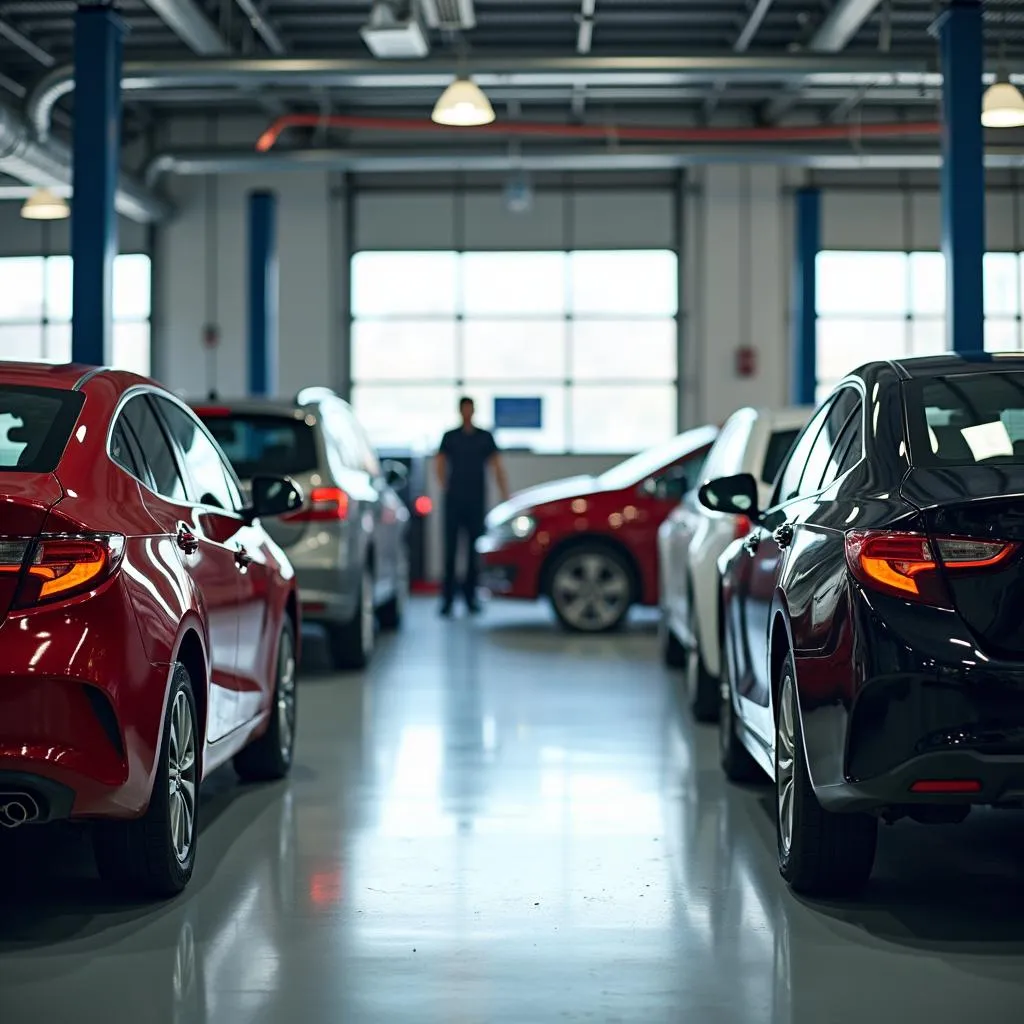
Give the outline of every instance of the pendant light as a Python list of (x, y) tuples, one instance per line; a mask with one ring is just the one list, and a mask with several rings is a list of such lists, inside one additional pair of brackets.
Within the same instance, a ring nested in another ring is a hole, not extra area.
[(49, 189), (40, 187), (35, 190), (24, 203), (20, 211), (23, 218), (31, 220), (59, 220), (68, 218), (70, 214), (70, 209), (66, 200)]
[(1005, 45), (1006, 29), (1004, 13), (1000, 35), (997, 71), (995, 82), (984, 92), (981, 119), (983, 127), (997, 129), (1024, 127), (1024, 96), (1010, 80), (1006, 70)]
[(457, 127), (477, 127), (492, 123), (495, 119), (495, 114), (491, 104), (484, 92), (469, 77), (458, 77), (448, 86), (435, 105), (432, 114), (433, 122), (441, 125)]

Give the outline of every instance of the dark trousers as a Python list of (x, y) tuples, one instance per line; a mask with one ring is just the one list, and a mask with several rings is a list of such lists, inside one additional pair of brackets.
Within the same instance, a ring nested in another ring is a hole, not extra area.
[(449, 604), (454, 600), (458, 587), (457, 574), (457, 557), (460, 543), (464, 540), (466, 547), (466, 571), (461, 590), (468, 604), (476, 600), (478, 573), (478, 560), (474, 541), (484, 532), (484, 510), (481, 504), (449, 500), (445, 502), (444, 533), (445, 564), (444, 569), (443, 598), (445, 604)]

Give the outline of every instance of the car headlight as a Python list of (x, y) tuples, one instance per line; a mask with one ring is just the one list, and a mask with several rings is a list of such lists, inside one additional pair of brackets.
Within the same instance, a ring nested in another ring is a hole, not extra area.
[(496, 538), (503, 541), (526, 540), (533, 534), (536, 528), (536, 522), (531, 516), (523, 514), (515, 516), (496, 525), (492, 532)]

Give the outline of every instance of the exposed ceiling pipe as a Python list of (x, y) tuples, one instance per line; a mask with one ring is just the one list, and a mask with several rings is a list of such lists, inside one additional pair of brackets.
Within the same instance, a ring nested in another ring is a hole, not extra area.
[(580, 16), (578, 16), (577, 53), (582, 54), (589, 54), (592, 46), (594, 26), (594, 19), (596, 8), (596, 0), (582, 0)]
[(811, 51), (821, 53), (837, 53), (843, 50), (879, 6), (881, 0), (837, 0), (836, 4), (814, 34), (808, 45)]
[(756, 0), (756, 4), (751, 10), (749, 15), (734, 44), (733, 50), (738, 53), (746, 52), (764, 21), (772, 5), (775, 0)]
[[(711, 79), (805, 80), (808, 75), (827, 75), (834, 83), (849, 75), (854, 86), (865, 76), (925, 75), (936, 71), (934, 60), (793, 55), (769, 57), (731, 54), (719, 56), (615, 57), (470, 57), (460, 63), (456, 58), (433, 58), (415, 63), (354, 59), (268, 58), (211, 58), (172, 62), (126, 61), (121, 78), (124, 91), (178, 88), (182, 86), (236, 88), (249, 85), (323, 87), (445, 88), (456, 73), (470, 76), (483, 88), (499, 86), (514, 88), (578, 82), (582, 84), (669, 85)], [(74, 67), (69, 64), (52, 69), (31, 92), (26, 109), (29, 120), (40, 138), (47, 138), (54, 104), (74, 90)]]
[(6, 39), (25, 53), (29, 57), (46, 67), (51, 68), (56, 64), (56, 60), (50, 53), (39, 46), (24, 34), (4, 20), (0, 20), (0, 36)]
[(230, 47), (209, 18), (194, 0), (145, 0), (146, 4), (167, 26), (184, 43), (195, 53), (202, 56), (224, 56), (230, 53)]
[[(71, 153), (68, 147), (57, 141), (39, 142), (33, 139), (29, 126), (14, 112), (0, 104), (0, 171), (31, 185), (46, 187), (69, 186), (72, 180)], [(122, 174), (114, 204), (118, 212), (140, 223), (153, 223), (164, 219), (172, 213), (169, 204), (152, 195), (136, 182)]]
[[(261, 155), (250, 150), (183, 151), (162, 153), (149, 164), (145, 179), (152, 184), (167, 172), (186, 176), (318, 171), (342, 171), (371, 174), (420, 174), (432, 172), (506, 172), (513, 170), (538, 172), (605, 171), (655, 171), (710, 164), (761, 164), (837, 170), (938, 170), (943, 160), (936, 147), (910, 146), (873, 152), (845, 147), (831, 150), (787, 145), (741, 148), (717, 147), (676, 149), (622, 150), (614, 149), (510, 153), (506, 147), (489, 153), (459, 151), (449, 149), (413, 154), (382, 151), (349, 151), (341, 149), (287, 151)], [(986, 152), (986, 166), (1005, 170), (1024, 167), (1024, 149), (1005, 147)]]
[(287, 49), (276, 30), (256, 5), (255, 0), (236, 0), (237, 4), (248, 20), (253, 29), (262, 40), (270, 52), (278, 56), (285, 55)]
[[(572, 124), (511, 121), (474, 127), (471, 131), (474, 138), (487, 135), (623, 141), (711, 143), (769, 143), (877, 138), (933, 137), (942, 133), (939, 122), (893, 122), (860, 124), (855, 129), (842, 125), (819, 125), (788, 127), (729, 128), (684, 127), (662, 125)], [(263, 154), (273, 148), (283, 131), (297, 127), (314, 128), (325, 126), (351, 131), (378, 131), (452, 134), (452, 129), (420, 119), (380, 118), (345, 115), (293, 114), (277, 118), (258, 139), (255, 148)]]

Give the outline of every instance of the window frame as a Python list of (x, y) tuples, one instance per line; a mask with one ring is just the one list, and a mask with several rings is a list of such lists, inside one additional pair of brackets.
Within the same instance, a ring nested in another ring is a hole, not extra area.
[(147, 397), (152, 388), (136, 387), (128, 390), (121, 397), (112, 416), (106, 437), (105, 452), (109, 460), (116, 468), (130, 476), (131, 474), (112, 456), (111, 445), (113, 432), (119, 421), (126, 416), (126, 409), (135, 400), (141, 401), (155, 419), (163, 440), (168, 447), (174, 467), (184, 493), (184, 498), (180, 500), (159, 490), (153, 469), (141, 439), (129, 420), (125, 419), (126, 426), (135, 442), (142, 459), (147, 479), (134, 478), (154, 495), (162, 500), (175, 505), (189, 504), (188, 483), (180, 465), (177, 451), (167, 435), (163, 423)]

